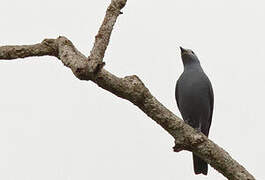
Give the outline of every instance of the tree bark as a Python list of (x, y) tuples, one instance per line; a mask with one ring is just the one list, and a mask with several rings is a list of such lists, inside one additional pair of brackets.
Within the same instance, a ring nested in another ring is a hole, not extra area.
[(135, 75), (129, 76), (122, 78), (118, 77), (107, 71), (103, 68), (104, 64), (103, 60), (106, 49), (109, 43), (110, 37), (115, 23), (119, 15), (123, 13), (119, 12), (126, 5), (126, 0), (112, 0), (107, 9), (105, 17), (97, 35), (96, 34), (94, 46), (88, 57), (79, 52), (74, 46), (71, 41), (64, 37), (59, 37), (56, 39), (45, 39), (40, 43), (33, 45), (11, 46), (0, 46), (0, 59), (5, 60), (9, 60), (34, 56), (43, 56), (47, 55), (56, 57), (61, 60), (64, 65), (70, 68), (75, 76), (81, 80), (90, 80), (97, 84), (97, 85), (121, 98), (126, 99), (138, 107), (148, 116), (155, 121), (171, 135), (174, 137), (175, 141), (174, 151), (178, 152), (182, 150), (192, 151), (229, 179), (234, 180), (254, 180), (255, 178), (242, 166), (237, 162), (224, 150), (201, 133), (199, 133), (170, 111), (159, 102), (150, 92), (145, 86), (143, 82)]

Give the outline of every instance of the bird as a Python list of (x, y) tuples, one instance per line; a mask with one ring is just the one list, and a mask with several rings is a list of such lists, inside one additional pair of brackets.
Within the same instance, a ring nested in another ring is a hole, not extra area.
[[(181, 52), (181, 56), (184, 68), (184, 70), (177, 81), (175, 91), (175, 96), (178, 108), (185, 123), (189, 124), (191, 126), (208, 137), (212, 119), (214, 104), (214, 98), (213, 89), (210, 81), (208, 77), (205, 73), (202, 68), (199, 60), (195, 53), (191, 50), (180, 47)], [(193, 165), (195, 174), (202, 174), (207, 175), (208, 171), (208, 164), (203, 160), (199, 157), (192, 153), (193, 157)]]

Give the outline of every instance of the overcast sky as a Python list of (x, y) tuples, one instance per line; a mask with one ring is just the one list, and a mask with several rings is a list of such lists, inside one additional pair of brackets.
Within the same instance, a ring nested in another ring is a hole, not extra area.
[[(204, 176), (195, 176), (193, 172), (191, 152), (173, 153), (174, 140), (171, 136), (130, 102), (121, 99), (90, 82), (77, 80), (69, 69), (63, 66), (61, 62), (53, 57), (34, 57), (21, 60), (0, 61), (0, 180), (100, 180), (104, 179), (131, 180), (151, 179), (156, 180), (194, 180), (206, 179)], [(180, 116), (175, 100), (174, 93), (176, 80), (183, 71), (179, 47), (191, 48), (198, 56), (204, 70), (208, 75), (213, 85), (215, 97), (215, 107), (210, 135), (211, 139), (226, 150), (258, 179), (264, 179), (264, 153), (265, 149), (264, 138), (265, 57), (265, 20), (264, 1), (260, 0), (224, 0), (220, 1), (206, 0), (161, 1), (147, 0), (143, 1), (129, 0), (117, 22), (105, 57), (106, 69), (121, 77), (134, 74), (138, 75), (157, 99), (173, 112)], [(0, 45), (40, 43), (44, 38), (55, 38), (61, 35), (68, 37), (82, 53), (88, 56), (110, 0), (77, 0), (73, 1), (53, 0), (1, 0), (0, 13)], [(221, 180), (226, 179), (210, 167), (208, 175), (210, 179)]]

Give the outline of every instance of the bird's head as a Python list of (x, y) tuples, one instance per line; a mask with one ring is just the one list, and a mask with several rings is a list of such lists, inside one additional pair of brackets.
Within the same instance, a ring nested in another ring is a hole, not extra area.
[(193, 51), (189, 49), (185, 49), (180, 46), (182, 60), (185, 67), (186, 63), (187, 64), (199, 63), (199, 60), (195, 53)]

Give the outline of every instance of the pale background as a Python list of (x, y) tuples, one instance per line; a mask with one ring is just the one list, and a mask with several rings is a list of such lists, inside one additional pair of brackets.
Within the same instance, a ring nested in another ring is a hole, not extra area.
[[(207, 179), (203, 176), (194, 176), (192, 166), (191, 153), (187, 152), (176, 153), (172, 152), (173, 138), (158, 125), (132, 104), (115, 96), (92, 83), (76, 79), (68, 68), (64, 67), (61, 62), (53, 57), (34, 57), (21, 60), (0, 61), (0, 179), (7, 180), (83, 180), (122, 179), (133, 180), (150, 179), (154, 180)], [(210, 138), (226, 150), (258, 179), (264, 179), (264, 150), (264, 134), (265, 48), (264, 1), (230, 0), (217, 1), (207, 0), (191, 0), (179, 1), (129, 0), (117, 22), (104, 60), (109, 71), (121, 77), (128, 75), (137, 74), (153, 94), (170, 110), (179, 115), (175, 101), (174, 92), (176, 80), (183, 70), (178, 46), (193, 49), (198, 56), (205, 71), (211, 80), (214, 88), (215, 98), (215, 107)], [(0, 45), (21, 44), (31, 44), (40, 42), (45, 38), (55, 38), (61, 35), (68, 37), (82, 53), (88, 55), (110, 0), (77, 0), (73, 1), (53, 0), (2, 0), (0, 8)], [(221, 180), (225, 178), (210, 167), (208, 179)]]

